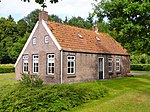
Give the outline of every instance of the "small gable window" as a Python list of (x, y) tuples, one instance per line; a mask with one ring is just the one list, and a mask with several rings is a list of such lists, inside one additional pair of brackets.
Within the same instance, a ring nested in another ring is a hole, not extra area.
[(120, 58), (116, 58), (116, 72), (120, 72)]
[(108, 60), (108, 68), (109, 72), (112, 72), (113, 70), (113, 60), (114, 59), (110, 58)]
[(67, 56), (67, 70), (68, 72), (66, 73), (71, 74), (75, 74), (75, 56)]
[(49, 42), (49, 36), (47, 35), (45, 36), (44, 37), (44, 42), (47, 43)]
[(28, 63), (29, 55), (24, 55), (23, 58), (23, 73), (28, 73)]
[(49, 74), (54, 75), (54, 71), (55, 61), (55, 55), (53, 54), (48, 54), (47, 57), (47, 74)]
[(35, 45), (36, 45), (36, 38), (35, 36), (32, 40), (32, 44)]

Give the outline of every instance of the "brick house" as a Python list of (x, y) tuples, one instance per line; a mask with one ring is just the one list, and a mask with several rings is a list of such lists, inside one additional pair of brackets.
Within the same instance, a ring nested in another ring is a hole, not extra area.
[(83, 81), (87, 81), (103, 79), (107, 79), (115, 77), (122, 76), (130, 72), (130, 56), (124, 48), (117, 42), (113, 38), (108, 35), (104, 33), (99, 33), (96, 26), (93, 27), (93, 30), (88, 30), (58, 23), (54, 22), (48, 21), (48, 13), (42, 10), (39, 15), (39, 20), (36, 24), (22, 51), (21, 52), (15, 64), (15, 71), (16, 75), (15, 77), (18, 81), (21, 77), (21, 73), (35, 73), (39, 74), (42, 79), (43, 79), (45, 83), (70, 83)]

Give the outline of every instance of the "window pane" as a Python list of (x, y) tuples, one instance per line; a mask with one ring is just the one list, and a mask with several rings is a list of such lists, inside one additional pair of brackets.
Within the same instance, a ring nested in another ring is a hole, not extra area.
[(72, 67), (71, 69), (71, 73), (74, 73), (74, 69)]
[(71, 67), (74, 67), (74, 62), (71, 62)]
[(70, 73), (70, 68), (68, 68), (68, 73)]
[(69, 60), (68, 65), (69, 68), (71, 65)]
[(52, 67), (52, 73), (54, 73), (54, 67)]
[(52, 66), (54, 66), (54, 63), (52, 63)]

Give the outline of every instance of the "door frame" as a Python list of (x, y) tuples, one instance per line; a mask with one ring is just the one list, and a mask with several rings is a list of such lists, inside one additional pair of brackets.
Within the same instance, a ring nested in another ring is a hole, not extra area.
[(100, 81), (99, 71), (99, 67), (100, 63), (99, 65), (99, 59), (102, 59), (103, 61), (103, 80), (104, 78), (104, 64), (105, 60), (104, 62), (104, 57), (98, 57), (98, 77)]

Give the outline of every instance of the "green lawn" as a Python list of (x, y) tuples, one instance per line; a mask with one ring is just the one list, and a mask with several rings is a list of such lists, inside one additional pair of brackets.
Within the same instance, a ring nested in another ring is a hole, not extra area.
[(17, 83), (17, 82), (14, 77), (16, 75), (13, 73), (0, 73), (0, 87), (4, 85), (6, 85), (10, 84), (11, 85)]
[[(131, 77), (119, 78), (109, 80), (97, 81), (85, 83), (79, 83), (78, 86), (82, 87), (82, 85), (88, 86), (88, 84), (91, 88), (92, 84), (94, 85), (102, 85), (108, 88), (109, 94), (107, 97), (101, 98), (98, 100), (91, 100), (77, 107), (71, 109), (69, 112), (150, 112), (150, 72), (143, 72), (145, 71), (139, 72), (135, 71), (133, 72), (138, 74), (139, 75), (138, 76)], [(8, 74), (0, 74), (0, 89), (2, 93), (7, 92), (7, 90), (4, 89), (5, 85), (9, 85), (8, 84), (12, 85), (18, 82), (14, 80), (14, 73), (10, 73)], [(139, 74), (143, 74), (141, 75), (140, 76)]]
[(77, 107), (70, 110), (72, 112), (150, 112), (150, 76), (135, 76), (135, 77), (115, 79), (112, 80), (102, 81), (102, 84), (110, 89), (110, 93), (108, 97), (106, 98), (101, 99), (92, 101), (89, 102)]

